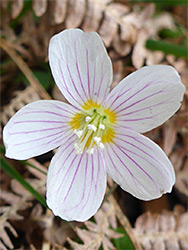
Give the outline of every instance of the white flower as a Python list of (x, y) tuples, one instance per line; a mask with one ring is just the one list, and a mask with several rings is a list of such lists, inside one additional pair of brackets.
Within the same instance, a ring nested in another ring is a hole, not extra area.
[(71, 105), (58, 101), (38, 101), (27, 105), (15, 114), (4, 128), (3, 134), (7, 157), (21, 160), (37, 156), (55, 148), (59, 147), (50, 164), (47, 179), (47, 203), (55, 215), (67, 220), (85, 221), (95, 214), (101, 203), (105, 194), (107, 173), (125, 190), (141, 200), (149, 200), (157, 198), (164, 193), (170, 192), (175, 182), (175, 175), (172, 165), (161, 148), (149, 139), (138, 133), (144, 133), (162, 124), (174, 114), (180, 107), (185, 89), (176, 70), (169, 66), (160, 65), (144, 67), (126, 77), (109, 93), (112, 80), (112, 63), (98, 34), (94, 32), (86, 34), (78, 29), (70, 29), (57, 34), (51, 39), (49, 47), (49, 60), (52, 73), (59, 88)]

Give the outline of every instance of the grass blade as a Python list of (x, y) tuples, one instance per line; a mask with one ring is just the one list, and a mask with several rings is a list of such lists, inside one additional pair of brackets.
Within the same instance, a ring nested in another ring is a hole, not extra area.
[(46, 203), (45, 198), (36, 191), (22, 176), (18, 171), (7, 162), (5, 158), (0, 155), (0, 159), (1, 163), (0, 165), (1, 169), (2, 169), (11, 177), (16, 180), (27, 190), (45, 207), (47, 207)]
[(188, 49), (184, 47), (182, 47), (178, 45), (172, 44), (168, 42), (163, 41), (159, 41), (150, 39), (146, 41), (146, 48), (153, 51), (161, 51), (165, 53), (166, 54), (170, 54), (174, 55), (178, 57), (182, 57), (188, 59)]

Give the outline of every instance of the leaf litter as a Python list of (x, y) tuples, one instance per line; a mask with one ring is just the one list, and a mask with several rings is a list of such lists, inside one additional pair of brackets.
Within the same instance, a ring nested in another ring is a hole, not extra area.
[[(97, 31), (103, 39), (113, 63), (114, 77), (112, 88), (124, 77), (144, 65), (165, 64), (174, 66), (181, 76), (183, 83), (188, 87), (187, 60), (170, 55), (166, 55), (162, 52), (148, 50), (145, 46), (146, 39), (160, 39), (159, 30), (166, 29), (176, 32), (177, 28), (177, 21), (183, 33), (179, 38), (171, 41), (178, 44), (183, 40), (186, 33), (185, 23), (182, 19), (176, 6), (170, 11), (166, 10), (158, 10), (154, 4), (133, 3), (129, 1), (97, 0), (80, 0), (76, 1), (60, 0), (49, 1), (45, 0), (37, 1), (28, 1), (28, 6), (24, 5), (26, 1), (20, 0), (11, 1), (1, 0), (2, 18), (1, 22), (3, 39), (1, 39), (3, 70), (1, 81), (2, 85), (1, 130), (8, 120), (15, 112), (25, 105), (36, 100), (53, 98), (65, 101), (64, 97), (60, 96), (56, 87), (46, 91), (32, 72), (35, 69), (48, 62), (47, 52), (50, 37), (65, 28), (81, 28), (85, 31)], [(129, 224), (129, 213), (125, 214), (119, 205), (121, 202), (117, 190), (107, 198), (92, 220), (82, 223), (74, 223), (68, 224), (56, 217), (35, 200), (20, 184), (3, 173), (0, 177), (1, 182), (0, 225), (1, 230), (0, 241), (0, 249), (67, 249), (86, 250), (99, 249), (101, 245), (103, 250), (119, 248), (110, 239), (115, 238), (121, 239), (122, 234), (116, 232), (117, 227), (122, 227), (128, 234), (133, 243), (135, 249), (187, 249), (188, 215), (185, 210), (188, 197), (188, 163), (187, 154), (188, 114), (187, 110), (188, 92), (186, 92), (181, 108), (171, 119), (162, 126), (146, 134), (161, 146), (172, 162), (176, 173), (176, 182), (172, 196), (175, 201), (171, 202), (165, 199), (170, 208), (174, 207), (173, 211), (162, 211), (156, 214), (146, 210), (141, 204), (142, 214), (135, 219), (136, 223)], [(45, 175), (37, 170), (23, 163), (20, 171), (28, 182), (43, 195), (45, 195)], [(46, 173), (50, 158), (47, 153), (42, 159), (37, 158), (27, 161), (31, 164)], [(29, 87), (23, 80), (18, 85), (14, 79), (20, 72), (28, 79)], [(17, 162), (11, 161), (14, 166), (20, 168)], [(108, 184), (111, 189), (113, 184), (111, 179)], [(9, 99), (3, 99), (5, 91)], [(37, 231), (39, 236), (35, 238), (33, 236)], [(171, 38), (167, 38), (169, 42)]]

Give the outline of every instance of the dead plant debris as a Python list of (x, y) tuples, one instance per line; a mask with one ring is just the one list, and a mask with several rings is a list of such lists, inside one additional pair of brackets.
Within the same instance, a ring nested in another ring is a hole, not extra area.
[[(177, 69), (186, 87), (188, 86), (187, 60), (171, 55), (166, 55), (160, 51), (153, 51), (146, 49), (145, 44), (148, 39), (162, 40), (160, 32), (164, 31), (166, 41), (182, 46), (185, 42), (187, 31), (186, 23), (182, 15), (183, 6), (171, 6), (169, 10), (163, 6), (159, 7), (152, 3), (145, 3), (117, 0), (39, 0), (28, 1), (20, 0), (3, 0), (0, 4), (2, 13), (1, 24), (2, 37), (0, 41), (2, 66), (1, 89), (2, 102), (0, 114), (1, 118), (1, 131), (9, 119), (23, 106), (34, 101), (44, 99), (55, 99), (66, 101), (59, 91), (51, 82), (48, 63), (48, 46), (51, 36), (66, 28), (80, 28), (87, 32), (97, 31), (103, 39), (113, 63), (114, 77), (111, 89), (123, 78), (144, 65), (163, 64), (171, 65)], [(152, 250), (160, 249), (172, 250), (170, 249), (184, 250), (188, 249), (188, 214), (186, 210), (188, 195), (188, 161), (187, 156), (188, 114), (187, 110), (188, 96), (187, 90), (181, 108), (173, 117), (163, 125), (146, 134), (162, 147), (173, 164), (176, 175), (176, 182), (173, 192), (158, 204), (166, 203), (162, 206), (170, 209), (163, 211), (158, 209), (159, 213), (153, 213), (147, 210), (147, 206), (143, 206), (134, 198), (138, 205), (141, 212), (140, 216), (135, 219), (135, 225), (129, 223), (130, 215), (128, 211), (125, 216), (125, 208), (120, 209), (119, 203), (127, 205), (126, 211), (137, 209), (137, 205), (133, 207), (126, 201), (119, 201), (118, 190), (108, 196), (92, 220), (81, 223), (68, 223), (54, 216), (49, 209), (45, 208), (40, 204), (15, 180), (10, 179), (4, 172), (0, 176), (1, 189), (0, 196), (0, 249), (4, 250), (15, 249), (57, 249), (96, 250), (101, 247), (105, 250), (114, 249), (120, 250), (113, 239), (117, 239), (120, 244), (123, 235), (116, 230), (120, 228), (126, 232), (135, 249)], [(44, 158), (31, 159), (27, 162), (35, 166), (39, 171), (25, 163), (9, 161), (22, 175), (41, 195), (45, 196), (45, 186), (47, 169), (51, 158), (46, 154)], [(109, 179), (108, 187), (113, 189), (113, 181)]]

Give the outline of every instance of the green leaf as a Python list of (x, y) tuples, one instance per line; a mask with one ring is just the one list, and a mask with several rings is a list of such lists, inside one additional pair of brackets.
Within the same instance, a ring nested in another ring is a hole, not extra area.
[(51, 83), (51, 79), (49, 74), (50, 73), (37, 70), (34, 70), (33, 72), (35, 76), (39, 81), (41, 84), (45, 89), (46, 90), (50, 87)]
[[(35, 68), (32, 72), (39, 81), (42, 86), (43, 86), (45, 90), (47, 90), (54, 85), (54, 82), (49, 72), (50, 71), (43, 72), (45, 71), (35, 70)], [(23, 82), (28, 84), (29, 86), (29, 82), (27, 78), (20, 72), (20, 75), (19, 73), (15, 80), (16, 83)]]
[(41, 195), (26, 181), (14, 167), (9, 164), (5, 158), (1, 155), (0, 156), (0, 163), (1, 161), (0, 167), (11, 177), (16, 180), (27, 190), (45, 207), (47, 207), (46, 203), (45, 198)]
[[(45, 175), (48, 175), (46, 173), (32, 164), (25, 160), (20, 160), (22, 161), (18, 161), (25, 165), (29, 166), (37, 170)], [(5, 154), (5, 149), (1, 144), (0, 146), (0, 151), (4, 156)]]
[(178, 45), (172, 44), (168, 42), (163, 41), (159, 41), (150, 39), (146, 41), (146, 48), (153, 51), (161, 51), (165, 53), (166, 54), (170, 54), (174, 55), (178, 57), (182, 57), (188, 59), (188, 49), (184, 47)]
[(115, 231), (124, 235), (123, 237), (117, 239), (113, 239), (112, 241), (113, 243), (116, 248), (116, 250), (135, 250), (135, 249), (132, 242), (131, 241), (129, 237), (124, 229), (125, 228), (120, 227), (115, 230)]
[(183, 34), (183, 33), (181, 29), (173, 30), (167, 29), (163, 29), (159, 31), (159, 36), (163, 38), (176, 38), (184, 35)]

